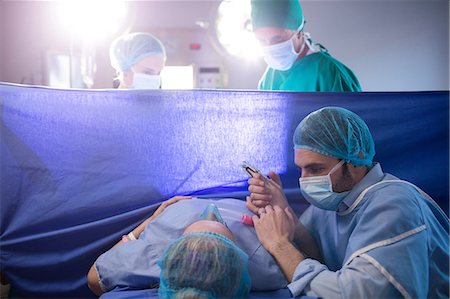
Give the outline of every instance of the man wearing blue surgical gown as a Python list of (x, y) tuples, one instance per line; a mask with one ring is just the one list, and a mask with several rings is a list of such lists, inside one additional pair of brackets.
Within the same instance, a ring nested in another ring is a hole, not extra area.
[(268, 183), (258, 175), (249, 181), (251, 194), (247, 201), (247, 206), (260, 216), (253, 216), (256, 230), (261, 243), (276, 259), (289, 281), (288, 287), (294, 295), (302, 294), (330, 298), (449, 298), (449, 219), (433, 200), (415, 185), (383, 172), (380, 164), (373, 162), (375, 147), (370, 131), (364, 121), (354, 113), (343, 108), (327, 107), (311, 113), (300, 122), (294, 134), (295, 163), (302, 171), (299, 183), (302, 195), (312, 205), (301, 215), (300, 220), (313, 236), (323, 256), (324, 264), (309, 258), (292, 244), (289, 237), (293, 224), (282, 209), (272, 208), (268, 203), (287, 206), (278, 176), (272, 172)]
[(220, 213), (220, 218), (232, 234), (236, 245), (248, 255), (248, 269), (251, 279), (251, 290), (256, 291), (263, 291), (276, 290), (286, 287), (287, 282), (282, 272), (273, 258), (261, 245), (258, 240), (253, 226), (242, 223), (241, 219), (244, 214), (251, 215), (251, 213), (246, 207), (245, 201), (230, 198), (217, 200), (211, 200), (195, 198), (184, 200), (174, 198), (162, 204), (167, 206), (155, 217), (151, 217), (133, 231), (132, 240), (124, 242), (122, 241), (99, 257), (95, 262), (88, 275), (89, 286), (97, 294), (113, 290), (140, 290), (158, 287), (160, 280), (160, 268), (157, 262), (162, 256), (166, 246), (182, 235), (186, 228), (197, 221), (205, 219), (205, 209), (213, 203)]

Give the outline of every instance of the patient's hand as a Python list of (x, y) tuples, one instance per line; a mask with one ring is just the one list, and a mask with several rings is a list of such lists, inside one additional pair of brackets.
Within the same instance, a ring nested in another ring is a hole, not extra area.
[[(192, 196), (176, 196), (172, 198), (163, 202), (151, 216), (144, 221), (137, 227), (132, 231), (132, 232), (136, 238), (138, 238), (142, 232), (150, 222), (160, 214), (169, 206), (181, 200), (187, 200), (192, 198)], [(120, 241), (118, 244), (122, 244)]]
[(161, 204), (153, 214), (145, 221), (146, 223), (147, 224), (156, 217), (160, 214), (169, 206), (181, 200), (193, 199), (192, 198), (192, 196), (176, 196), (174, 197), (169, 199), (161, 203)]
[(271, 171), (269, 175), (270, 176), (270, 180), (265, 177), (259, 173), (255, 173), (253, 177), (248, 180), (249, 186), (250, 195), (247, 199), (247, 208), (257, 214), (259, 209), (267, 206), (268, 205), (281, 207), (279, 208), (284, 209), (289, 206), (285, 195), (282, 188), (282, 184), (279, 175)]

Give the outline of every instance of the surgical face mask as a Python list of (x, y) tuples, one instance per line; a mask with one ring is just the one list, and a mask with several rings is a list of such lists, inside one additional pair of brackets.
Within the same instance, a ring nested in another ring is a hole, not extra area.
[(290, 69), (306, 45), (306, 44), (303, 40), (301, 49), (297, 52), (295, 51), (294, 44), (293, 40), (298, 33), (303, 27), (303, 22), (300, 27), (292, 37), (286, 41), (277, 44), (266, 46), (262, 48), (264, 56), (264, 59), (268, 66), (274, 69), (284, 71)]
[(227, 226), (220, 213), (216, 205), (212, 203), (210, 203), (205, 209), (200, 216), (200, 219), (203, 220), (207, 220), (219, 222), (226, 226)]
[(129, 87), (132, 89), (159, 89), (161, 84), (161, 77), (158, 75), (151, 75), (139, 73), (134, 73), (133, 78), (133, 84)]
[(340, 203), (345, 197), (349, 192), (345, 192), (339, 193), (333, 192), (332, 188), (332, 184), (331, 175), (333, 173), (345, 163), (343, 159), (337, 164), (335, 165), (327, 175), (323, 176), (317, 176), (304, 178), (300, 178), (299, 181), (301, 191), (306, 200), (317, 207), (326, 210), (337, 211), (338, 207)]

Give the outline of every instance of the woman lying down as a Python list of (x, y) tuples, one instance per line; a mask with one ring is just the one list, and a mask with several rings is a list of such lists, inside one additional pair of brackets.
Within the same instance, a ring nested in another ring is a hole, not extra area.
[(261, 245), (252, 226), (241, 221), (244, 215), (251, 215), (243, 200), (231, 199), (209, 200), (182, 196), (177, 196), (161, 204), (154, 214), (126, 236), (112, 248), (98, 257), (88, 273), (88, 286), (97, 295), (119, 288), (131, 290), (157, 288), (160, 298), (186, 297), (195, 298), (246, 298), (250, 291), (272, 291), (286, 287), (287, 281), (273, 258)]

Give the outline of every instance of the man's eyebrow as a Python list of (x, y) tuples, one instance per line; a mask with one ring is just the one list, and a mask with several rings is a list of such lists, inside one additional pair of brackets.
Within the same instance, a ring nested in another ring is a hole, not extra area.
[(300, 168), (303, 169), (307, 169), (319, 167), (324, 167), (324, 164), (319, 162), (312, 162), (314, 163), (309, 163), (305, 165), (302, 167)]

